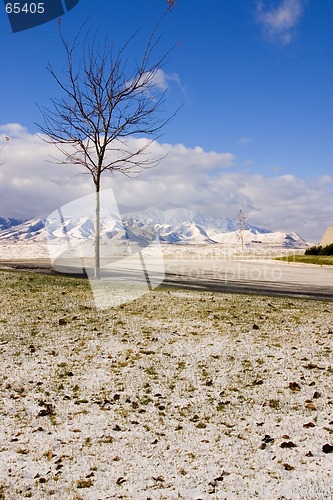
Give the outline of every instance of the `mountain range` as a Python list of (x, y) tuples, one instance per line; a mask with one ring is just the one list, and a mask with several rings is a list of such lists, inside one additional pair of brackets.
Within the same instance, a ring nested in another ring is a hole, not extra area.
[[(158, 237), (162, 243), (177, 244), (214, 244), (219, 243), (227, 246), (240, 245), (240, 233), (237, 220), (225, 217), (217, 217), (204, 215), (185, 209), (177, 209), (162, 211), (154, 208), (150, 208), (144, 211), (126, 213), (122, 217), (112, 214), (103, 214), (101, 221), (101, 241), (111, 240), (121, 242), (130, 241), (146, 246)], [(67, 239), (82, 240), (92, 239), (94, 235), (94, 222), (88, 217), (75, 217), (65, 218), (61, 224), (59, 218), (36, 218), (25, 221), (12, 218), (0, 218), (0, 242), (22, 242), (26, 243), (52, 241), (62, 243)], [(241, 232), (245, 246), (256, 246), (260, 245), (290, 248), (305, 248), (309, 245), (296, 233), (276, 232), (249, 224), (245, 222)]]

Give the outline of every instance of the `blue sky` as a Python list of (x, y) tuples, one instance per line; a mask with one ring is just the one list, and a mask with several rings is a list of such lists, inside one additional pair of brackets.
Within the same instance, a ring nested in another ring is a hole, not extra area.
[[(169, 155), (163, 164), (130, 185), (132, 196), (127, 197), (128, 183), (116, 178), (120, 204), (129, 209), (145, 209), (142, 199), (161, 208), (185, 207), (214, 215), (232, 216), (242, 207), (251, 223), (274, 229), (299, 232), (305, 238), (317, 241), (328, 224), (333, 225), (333, 159), (332, 148), (333, 126), (333, 69), (332, 58), (333, 36), (333, 5), (331, 0), (210, 0), (204, 3), (197, 0), (179, 0), (161, 26), (161, 52), (176, 44), (161, 77), (168, 88), (166, 112), (171, 112), (183, 103), (182, 109), (165, 129), (155, 149), (169, 149)], [(0, 42), (2, 47), (0, 109), (0, 139), (7, 135), (12, 139), (0, 154), (5, 162), (0, 168), (1, 189), (0, 216), (34, 216), (50, 211), (77, 194), (75, 190), (64, 189), (60, 180), (52, 180), (52, 168), (43, 161), (43, 155), (48, 156), (45, 145), (40, 145), (35, 136), (40, 113), (36, 105), (49, 105), (49, 98), (58, 96), (58, 89), (45, 69), (48, 61), (59, 71), (65, 63), (56, 20), (26, 31), (12, 33), (3, 7), (0, 11)], [(140, 29), (135, 42), (130, 48), (130, 55), (139, 54), (145, 38), (165, 7), (165, 0), (122, 1), (106, 0), (81, 0), (76, 7), (62, 17), (61, 24), (65, 37), (71, 38), (88, 17), (93, 30), (97, 28), (100, 39), (106, 37), (118, 48), (135, 30)], [(48, 197), (41, 183), (46, 177), (49, 184)], [(4, 173), (12, 172), (11, 181)]]

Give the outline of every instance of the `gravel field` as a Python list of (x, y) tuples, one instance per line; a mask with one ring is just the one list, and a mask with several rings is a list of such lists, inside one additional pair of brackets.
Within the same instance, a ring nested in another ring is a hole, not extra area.
[(188, 500), (227, 499), (333, 499), (332, 453), (333, 449), (333, 302), (163, 289), (155, 291), (116, 309), (96, 310), (87, 280), (13, 271), (0, 271), (0, 346), (1, 350), (0, 499), (106, 500), (111, 498), (140, 500), (184, 499)]

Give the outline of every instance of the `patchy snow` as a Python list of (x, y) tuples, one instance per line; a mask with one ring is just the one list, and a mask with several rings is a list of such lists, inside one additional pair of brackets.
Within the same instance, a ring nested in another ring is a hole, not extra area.
[(42, 243), (20, 243), (22, 242), (14, 243), (12, 242), (8, 243), (3, 241), (0, 242), (0, 261), (3, 260), (28, 259), (26, 260), (39, 259), (44, 259), (49, 257), (49, 253), (47, 247), (45, 239)]
[[(211, 260), (215, 258), (225, 257), (231, 260), (243, 258), (259, 258), (257, 257), (273, 258), (278, 255), (288, 255), (294, 253), (302, 253), (303, 249), (297, 249), (287, 248), (281, 245), (268, 243), (264, 245), (258, 245), (246, 246), (242, 252), (238, 240), (235, 244), (235, 237), (234, 233), (225, 233), (230, 240), (224, 244), (214, 244), (210, 245), (197, 243), (189, 245), (183, 244), (161, 243), (163, 255), (167, 258), (178, 258), (191, 259), (195, 256), (199, 258), (206, 258)], [(51, 239), (47, 242), (45, 235), (40, 235), (39, 241), (29, 241), (25, 240), (16, 242), (5, 240), (0, 240), (0, 260), (9, 259), (36, 259), (49, 257), (48, 243), (51, 249), (53, 246), (57, 255), (57, 248), (61, 249), (67, 244), (62, 238), (58, 240), (57, 238)], [(108, 253), (112, 254), (112, 252), (121, 254), (126, 245), (119, 241), (113, 240), (111, 245), (107, 240), (100, 243), (106, 252), (109, 247)], [(154, 255), (156, 252), (154, 245), (145, 247), (145, 252)], [(135, 243), (131, 241), (131, 248), (135, 248)], [(87, 248), (92, 244), (87, 240)], [(75, 250), (75, 243), (73, 246)]]
[(333, 303), (329, 302), (164, 290), (151, 293), (121, 308), (97, 311), (94, 307), (87, 283), (81, 280), (21, 273), (0, 272), (1, 421), (0, 428), (0, 492), (6, 500), (20, 498), (93, 500), (114, 498), (149, 500), (173, 499), (198, 500), (290, 498), (294, 500), (333, 498), (332, 458), (333, 410), (332, 376)]

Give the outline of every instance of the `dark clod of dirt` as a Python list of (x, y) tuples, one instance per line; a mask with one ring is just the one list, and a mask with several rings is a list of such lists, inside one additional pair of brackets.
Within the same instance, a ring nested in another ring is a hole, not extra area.
[(254, 385), (261, 385), (265, 382), (263, 380), (259, 379), (258, 379), (254, 381), (253, 384)]
[(287, 463), (286, 463), (284, 464), (283, 465), (285, 470), (290, 471), (294, 470), (296, 468), (292, 466)]
[(297, 446), (291, 441), (285, 441), (281, 443), (280, 447), (283, 448), (293, 448)]
[(317, 364), (311, 362), (306, 365), (303, 365), (304, 368), (309, 369), (316, 369), (323, 370), (326, 368), (317, 365)]
[(314, 403), (312, 402), (310, 401), (312, 400), (307, 400), (306, 404), (305, 405), (306, 408), (311, 410), (315, 410), (317, 409)]
[(44, 403), (44, 407), (38, 414), (38, 416), (42, 417), (47, 416), (51, 416), (55, 414), (54, 407), (52, 404)]
[(227, 472), (223, 471), (221, 475), (218, 477), (209, 482), (208, 484), (214, 488), (214, 491), (217, 486), (218, 482), (220, 482), (224, 480), (224, 476), (230, 474)]
[(156, 477), (152, 476), (152, 478), (153, 480), (159, 482), (163, 482), (165, 481), (163, 477), (163, 475), (162, 477), (161, 475)]
[(123, 484), (126, 480), (124, 477), (119, 477), (116, 482), (117, 485), (119, 485)]
[(301, 386), (296, 382), (290, 382), (289, 384), (289, 388), (293, 391), (299, 391), (301, 390)]
[(329, 444), (325, 444), (324, 446), (323, 444), (322, 450), (325, 454), (332, 453), (333, 453), (333, 446)]
[(315, 424), (313, 422), (309, 422), (304, 424), (303, 423), (303, 428), (310, 428), (315, 427)]
[(274, 438), (273, 438), (269, 435), (265, 435), (263, 439), (262, 440), (263, 442), (268, 443), (272, 443), (274, 442)]

